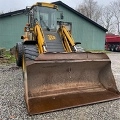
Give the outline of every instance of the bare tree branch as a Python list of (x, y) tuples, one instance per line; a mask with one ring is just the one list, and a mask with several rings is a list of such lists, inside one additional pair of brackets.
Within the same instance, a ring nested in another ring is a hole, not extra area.
[(120, 36), (120, 0), (117, 0), (111, 3), (112, 12), (115, 18), (116, 23), (115, 23), (117, 26), (117, 32)]
[(100, 24), (107, 29), (108, 29), (108, 32), (115, 32), (114, 20), (114, 16), (112, 15), (114, 15), (112, 11), (111, 6), (107, 5), (109, 6), (105, 6), (102, 10), (102, 15), (100, 19)]
[(96, 22), (98, 22), (98, 21), (101, 16), (101, 8), (97, 3), (96, 1), (92, 0), (84, 0), (84, 2), (78, 6), (76, 10), (84, 15), (89, 18)]

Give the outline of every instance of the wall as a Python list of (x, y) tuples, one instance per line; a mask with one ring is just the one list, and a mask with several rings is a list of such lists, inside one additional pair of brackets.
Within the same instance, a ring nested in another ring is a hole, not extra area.
[[(104, 50), (105, 36), (105, 32), (89, 22), (82, 18), (77, 15), (76, 14), (61, 6), (59, 6), (59, 11), (63, 11), (64, 15), (64, 21), (68, 22), (72, 22), (72, 34), (75, 41), (78, 42), (78, 41), (82, 43), (81, 46), (87, 50)], [(24, 30), (23, 30), (25, 25), (27, 21), (27, 16), (23, 14), (19, 15), (13, 16), (10, 16), (2, 18), (0, 18), (0, 47), (3, 47), (8, 49), (14, 47), (17, 42), (22, 41), (20, 38), (20, 36), (24, 34)]]
[(72, 33), (73, 37), (76, 42), (78, 41), (82, 43), (81, 46), (88, 50), (104, 50), (105, 36), (105, 32), (99, 28), (89, 22), (82, 18), (81, 18), (77, 15), (65, 8), (61, 6), (59, 6), (59, 11), (63, 11), (64, 15), (64, 21), (68, 22), (72, 22)]
[(27, 21), (27, 16), (26, 16), (23, 14), (14, 16), (9, 16), (2, 18), (0, 18), (0, 47), (4, 48), (9, 49), (16, 45), (16, 43), (22, 41), (20, 37), (24, 34), (24, 27)]

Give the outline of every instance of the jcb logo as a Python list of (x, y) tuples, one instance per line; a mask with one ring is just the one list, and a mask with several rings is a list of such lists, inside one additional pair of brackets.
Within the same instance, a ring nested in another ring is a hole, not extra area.
[(53, 35), (47, 35), (49, 40), (55, 40), (57, 38)]

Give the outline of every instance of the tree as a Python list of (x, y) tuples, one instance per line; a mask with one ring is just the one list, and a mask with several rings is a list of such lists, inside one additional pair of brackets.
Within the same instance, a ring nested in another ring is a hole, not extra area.
[(96, 22), (98, 22), (98, 21), (101, 16), (101, 8), (96, 1), (92, 0), (84, 0), (84, 2), (77, 7), (76, 10), (82, 14)]
[(111, 6), (112, 12), (115, 18), (115, 23), (117, 27), (117, 32), (120, 36), (120, 0), (117, 0), (113, 2), (112, 1)]
[(115, 32), (115, 28), (114, 21), (115, 23), (114, 18), (114, 14), (113, 13), (110, 5), (105, 6), (102, 10), (102, 14), (99, 21), (99, 24), (106, 28), (108, 31), (108, 32), (112, 33), (110, 32)]

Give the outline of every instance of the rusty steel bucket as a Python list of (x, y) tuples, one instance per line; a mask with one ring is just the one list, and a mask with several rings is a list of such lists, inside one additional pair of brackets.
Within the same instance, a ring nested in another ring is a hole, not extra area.
[(115, 80), (112, 73), (111, 68), (111, 62), (107, 55), (103, 53), (88, 53), (84, 52), (86, 53), (48, 53), (39, 55), (34, 61), (24, 61), (23, 69), (25, 86), (25, 98), (27, 105), (27, 107), (29, 114), (35, 114), (48, 112), (63, 109), (80, 106), (90, 104), (107, 101), (120, 98), (120, 94), (116, 86)]

